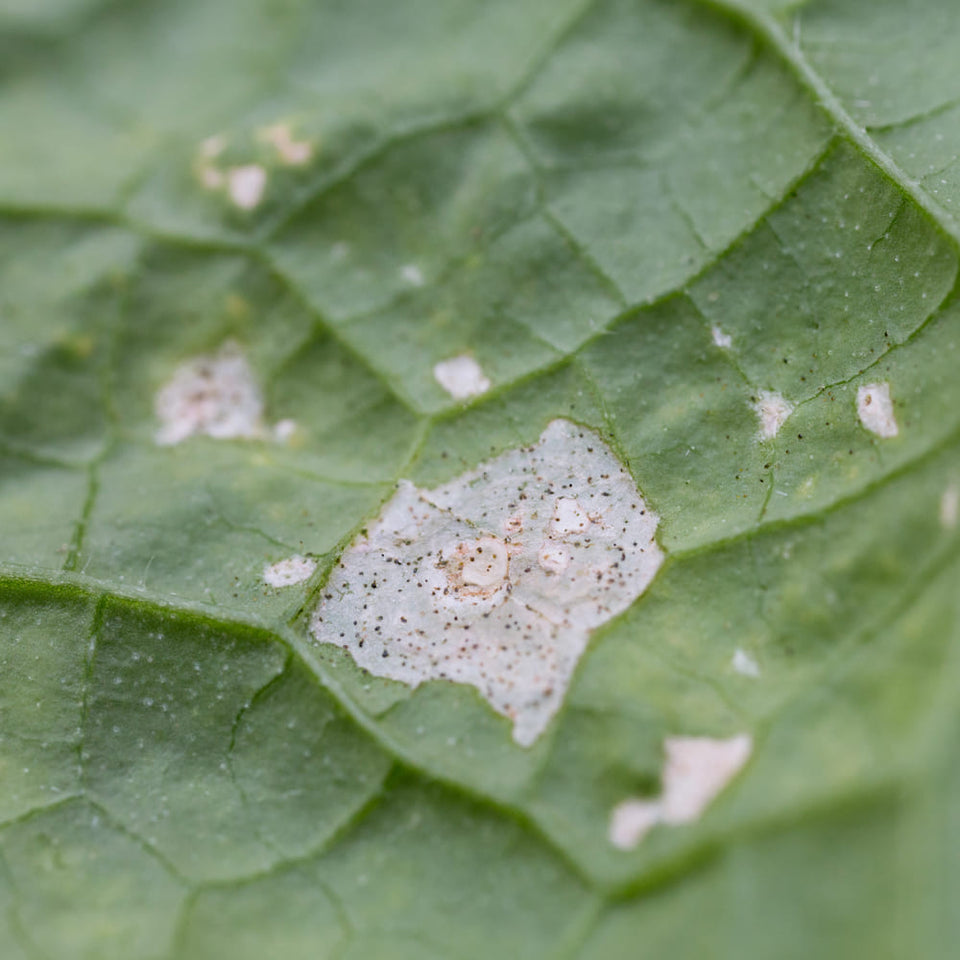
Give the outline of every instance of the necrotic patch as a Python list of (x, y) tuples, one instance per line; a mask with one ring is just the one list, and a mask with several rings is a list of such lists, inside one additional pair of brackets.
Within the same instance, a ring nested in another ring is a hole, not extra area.
[(267, 180), (267, 171), (258, 164), (249, 164), (232, 168), (227, 172), (227, 185), (230, 198), (237, 207), (243, 210), (253, 210), (260, 204), (266, 188)]
[(201, 434), (220, 439), (261, 437), (264, 432), (262, 394), (247, 361), (236, 342), (227, 341), (216, 354), (195, 357), (181, 364), (167, 383), (157, 392), (154, 407), (161, 425), (156, 435), (157, 443), (163, 445), (176, 444), (193, 435)]
[(565, 420), (552, 421), (535, 445), (511, 450), (438, 488), (426, 491), (403, 481), (374, 524), (348, 548), (333, 572), (311, 622), (315, 640), (347, 649), (359, 665), (374, 674), (416, 686), (427, 680), (446, 680), (475, 686), (495, 710), (513, 720), (513, 738), (524, 747), (536, 741), (558, 709), (592, 631), (627, 608), (648, 587), (664, 557), (654, 538), (659, 518), (644, 504), (630, 475), (597, 434)]
[(894, 416), (892, 400), (890, 394), (889, 383), (875, 383), (859, 387), (857, 394), (857, 406), (859, 418), (866, 429), (883, 438), (891, 438), (898, 436), (898, 426)]
[(482, 394), (490, 388), (491, 382), (473, 357), (463, 354), (437, 363), (434, 368), (434, 376), (438, 383), (455, 399), (465, 399)]
[(756, 678), (760, 676), (760, 671), (759, 666), (755, 660), (747, 652), (739, 648), (735, 650), (731, 663), (734, 670), (738, 673), (745, 676)]
[(729, 349), (732, 345), (732, 337), (724, 332), (718, 325), (711, 326), (711, 334), (714, 344), (722, 349)]
[(612, 812), (609, 827), (609, 840), (616, 848), (627, 850), (635, 848), (649, 831), (658, 824), (677, 826), (694, 822), (700, 818), (709, 805), (743, 767), (751, 755), (753, 742), (749, 734), (742, 734), (726, 739), (717, 739), (702, 737), (667, 737), (664, 744), (666, 758), (662, 778), (662, 791), (659, 799), (629, 799), (617, 805)]
[(277, 588), (293, 585), (308, 579), (316, 571), (317, 564), (315, 560), (296, 555), (267, 566), (263, 573), (263, 580), (269, 586)]
[(754, 402), (754, 409), (757, 415), (759, 423), (759, 435), (761, 439), (766, 440), (775, 438), (783, 424), (795, 408), (781, 395), (775, 391), (761, 390)]
[(313, 155), (313, 145), (308, 141), (296, 140), (293, 135), (290, 126), (284, 123), (280, 123), (264, 128), (258, 132), (258, 138), (273, 147), (281, 163), (290, 166), (301, 166), (309, 162)]

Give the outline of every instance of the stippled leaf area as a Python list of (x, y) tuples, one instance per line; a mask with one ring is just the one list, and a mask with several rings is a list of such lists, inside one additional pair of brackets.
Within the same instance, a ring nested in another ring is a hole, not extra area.
[(208, 960), (273, 957), (343, 960), (626, 960), (630, 958), (950, 958), (958, 936), (960, 678), (960, 428), (958, 263), (960, 184), (960, 13), (952, 0), (410, 0), (0, 0), (0, 955), (18, 960)]

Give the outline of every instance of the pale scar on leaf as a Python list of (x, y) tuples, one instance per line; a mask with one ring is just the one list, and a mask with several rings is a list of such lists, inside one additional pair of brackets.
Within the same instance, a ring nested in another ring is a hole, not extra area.
[(648, 587), (665, 558), (655, 539), (659, 519), (639, 494), (633, 478), (597, 433), (565, 420), (554, 420), (533, 445), (510, 450), (441, 486), (427, 491), (403, 481), (376, 521), (344, 551), (325, 588), (310, 625), (316, 642), (341, 646), (368, 672), (415, 686), (430, 679), (473, 685), (494, 710), (513, 721), (513, 738), (524, 747), (534, 743), (560, 708), (575, 669), (593, 631), (628, 608)]

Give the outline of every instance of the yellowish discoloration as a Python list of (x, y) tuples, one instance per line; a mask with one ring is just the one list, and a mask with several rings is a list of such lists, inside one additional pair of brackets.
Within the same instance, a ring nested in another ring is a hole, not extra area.
[(289, 125), (285, 123), (278, 123), (262, 129), (258, 133), (258, 139), (272, 146), (280, 162), (287, 166), (302, 166), (310, 162), (314, 154), (314, 146), (308, 141), (295, 139)]
[(226, 140), (221, 134), (206, 138), (200, 145), (194, 165), (194, 171), (203, 186), (209, 190), (217, 190), (222, 188), (226, 182), (225, 172), (216, 163), (228, 144)]

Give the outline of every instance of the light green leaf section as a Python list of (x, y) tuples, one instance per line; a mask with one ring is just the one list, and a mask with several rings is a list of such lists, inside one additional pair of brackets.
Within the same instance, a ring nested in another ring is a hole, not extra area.
[[(960, 850), (958, 810), (960, 398), (957, 388), (960, 14), (951, 0), (455, 0), (449, 3), (318, 0), (0, 0), (0, 956), (17, 960), (211, 960), (278, 956), (338, 960), (626, 960), (633, 957), (948, 958), (956, 951)], [(600, 432), (657, 515), (665, 562), (645, 594), (593, 634), (557, 717), (529, 749), (472, 687), (434, 680), (415, 688), (364, 673), (342, 649), (313, 642), (307, 626), (341, 552), (375, 519), (401, 479), (430, 489), (538, 436), (559, 417)], [(657, 826), (631, 850), (610, 842), (613, 810), (661, 794), (667, 737), (753, 738), (748, 765), (692, 823)], [(160, 443), (157, 394), (225, 346), (243, 358), (258, 415), (244, 438), (200, 430), (177, 443)], [(469, 399), (454, 398), (435, 375), (437, 363), (467, 355), (490, 383)], [(897, 435), (873, 432), (863, 393), (888, 387)], [(267, 568), (295, 556), (310, 561), (303, 581), (270, 586)]]

